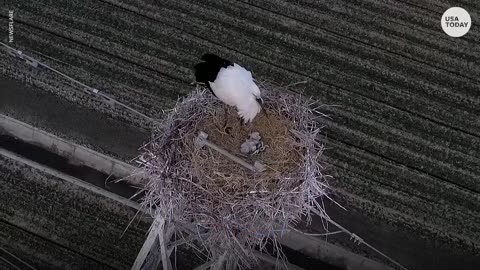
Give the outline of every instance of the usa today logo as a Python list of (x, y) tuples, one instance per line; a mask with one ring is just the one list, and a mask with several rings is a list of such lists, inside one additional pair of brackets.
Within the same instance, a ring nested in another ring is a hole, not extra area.
[(455, 37), (460, 37), (466, 34), (469, 30), (471, 26), (471, 18), (469, 14), (465, 9), (458, 7), (452, 7), (445, 11), (446, 12), (442, 15), (441, 22), (442, 28), (445, 33), (450, 36)]

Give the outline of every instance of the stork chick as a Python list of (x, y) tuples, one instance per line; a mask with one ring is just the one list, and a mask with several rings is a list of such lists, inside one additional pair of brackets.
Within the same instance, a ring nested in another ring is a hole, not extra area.
[(239, 65), (228, 60), (222, 58), (213, 54), (204, 54), (201, 58), (204, 62), (198, 63), (195, 67), (196, 82), (205, 84), (213, 93), (218, 98), (227, 105), (236, 107), (238, 111), (238, 115), (243, 119), (244, 123), (252, 122), (255, 117), (261, 110), (262, 101), (260, 90), (253, 80), (251, 72)]

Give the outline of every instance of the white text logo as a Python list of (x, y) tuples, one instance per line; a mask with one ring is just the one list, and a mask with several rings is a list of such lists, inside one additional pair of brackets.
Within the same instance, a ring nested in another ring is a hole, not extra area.
[(469, 14), (465, 9), (458, 7), (452, 7), (446, 11), (442, 16), (441, 21), (442, 28), (445, 33), (450, 36), (455, 37), (460, 37), (466, 34), (469, 30), (471, 26), (471, 18)]
[(8, 39), (10, 43), (13, 43), (14, 40), (13, 35), (14, 30), (13, 21), (14, 12), (13, 11), (9, 11), (8, 13), (9, 21), (8, 29), (9, 37)]

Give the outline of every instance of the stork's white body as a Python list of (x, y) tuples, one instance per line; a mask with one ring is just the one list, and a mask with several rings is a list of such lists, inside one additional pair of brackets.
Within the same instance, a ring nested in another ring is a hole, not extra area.
[(214, 82), (209, 82), (212, 90), (219, 99), (230, 106), (234, 106), (237, 108), (239, 116), (247, 123), (252, 121), (261, 110), (261, 106), (256, 99), (261, 99), (261, 95), (260, 90), (253, 80), (252, 74), (249, 71), (237, 64), (233, 64), (233, 66), (229, 66), (225, 68), (221, 68)]

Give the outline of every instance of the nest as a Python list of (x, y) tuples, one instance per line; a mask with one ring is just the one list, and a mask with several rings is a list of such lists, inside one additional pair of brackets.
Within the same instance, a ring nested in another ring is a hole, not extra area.
[[(161, 216), (170, 224), (180, 229), (175, 233), (187, 243), (199, 247), (214, 261), (220, 258), (230, 267), (249, 268), (256, 260), (254, 254), (265, 249), (270, 240), (278, 250), (277, 239), (290, 230), (305, 216), (309, 220), (312, 209), (323, 210), (317, 199), (327, 193), (328, 187), (321, 159), (324, 148), (319, 139), (318, 113), (312, 109), (314, 102), (299, 95), (271, 85), (260, 85), (266, 110), (261, 112), (249, 126), (241, 123), (234, 108), (228, 107), (222, 103), (206, 89), (199, 88), (188, 96), (180, 100), (173, 110), (169, 111), (154, 132), (151, 142), (143, 147), (142, 164), (144, 183), (143, 189), (146, 193), (142, 205), (153, 216)], [(194, 143), (200, 131), (209, 134), (208, 140), (250, 163), (258, 161), (265, 165), (266, 170), (262, 172), (253, 172), (235, 163), (208, 147), (200, 148)], [(264, 151), (253, 156), (240, 153), (240, 146), (253, 131), (259, 132), (266, 147)]]

